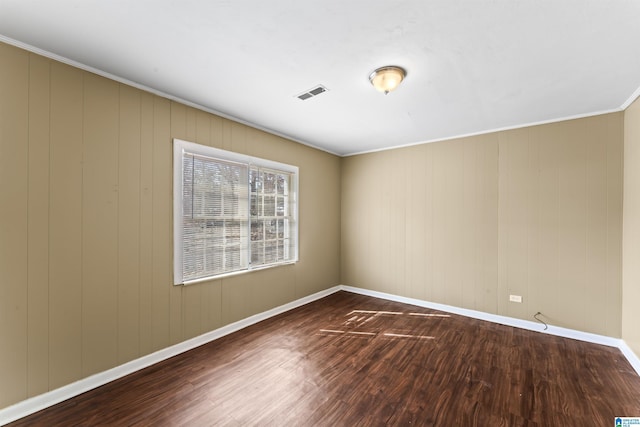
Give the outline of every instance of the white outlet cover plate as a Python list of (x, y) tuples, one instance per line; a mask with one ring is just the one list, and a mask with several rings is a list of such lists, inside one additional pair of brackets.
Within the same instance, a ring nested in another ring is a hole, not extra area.
[(518, 295), (510, 295), (509, 299), (511, 303), (512, 302), (522, 303), (522, 296)]

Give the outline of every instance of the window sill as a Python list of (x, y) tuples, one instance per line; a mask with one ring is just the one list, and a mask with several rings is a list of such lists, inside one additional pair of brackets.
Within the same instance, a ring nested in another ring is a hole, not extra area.
[(265, 265), (253, 268), (221, 274), (213, 276), (209, 276), (174, 284), (174, 286), (187, 286), (204, 282), (227, 278), (240, 275), (264, 270), (284, 266), (297, 264), (298, 260), (292, 261), (284, 262), (273, 264)]

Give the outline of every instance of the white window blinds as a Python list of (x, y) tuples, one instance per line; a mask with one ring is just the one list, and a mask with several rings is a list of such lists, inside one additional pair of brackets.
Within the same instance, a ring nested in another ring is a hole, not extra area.
[(246, 255), (246, 233), (248, 221), (247, 208), (248, 187), (247, 183), (248, 169), (246, 165), (228, 162), (185, 153), (183, 157), (183, 193), (182, 234), (183, 256), (182, 261), (183, 281), (233, 272), (247, 268), (248, 262)]
[(175, 139), (174, 147), (174, 284), (181, 284), (259, 268), (297, 261), (297, 167), (255, 158), (182, 141)]

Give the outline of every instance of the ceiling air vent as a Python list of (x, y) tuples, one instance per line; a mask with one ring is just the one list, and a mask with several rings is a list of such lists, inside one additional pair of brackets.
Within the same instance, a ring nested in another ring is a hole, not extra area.
[(301, 100), (306, 100), (313, 97), (321, 94), (327, 91), (329, 89), (321, 85), (319, 85), (301, 94), (297, 95), (297, 97)]

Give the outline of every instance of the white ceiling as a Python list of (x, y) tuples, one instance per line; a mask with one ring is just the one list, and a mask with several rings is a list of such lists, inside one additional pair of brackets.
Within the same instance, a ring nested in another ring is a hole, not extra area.
[[(52, 54), (101, 72), (313, 146), (341, 155), (358, 153), (624, 109), (640, 91), (640, 1), (634, 0), (405, 0), (54, 0), (0, 0), (0, 40)], [(396, 91), (385, 96), (373, 89), (367, 78), (377, 66), (398, 65), (408, 70), (407, 78)], [(295, 96), (322, 83), (330, 91), (302, 102)]]

